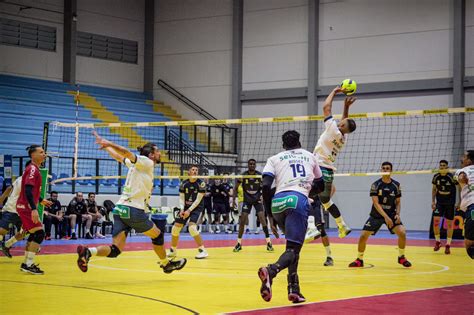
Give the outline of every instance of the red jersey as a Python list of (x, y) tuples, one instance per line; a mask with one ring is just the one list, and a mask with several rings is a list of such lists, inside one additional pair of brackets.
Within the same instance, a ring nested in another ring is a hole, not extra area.
[(31, 210), (31, 208), (26, 197), (26, 193), (25, 186), (29, 185), (33, 186), (33, 198), (36, 205), (39, 203), (42, 181), (42, 177), (40, 171), (38, 167), (31, 162), (26, 168), (22, 176), (22, 181), (20, 194), (17, 203), (17, 210)]

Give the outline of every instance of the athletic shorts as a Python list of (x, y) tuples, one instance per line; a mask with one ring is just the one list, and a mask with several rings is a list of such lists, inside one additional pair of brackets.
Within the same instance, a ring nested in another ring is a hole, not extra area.
[(128, 232), (134, 229), (136, 232), (141, 233), (145, 232), (153, 228), (154, 224), (150, 219), (147, 213), (140, 209), (128, 206), (120, 205), (116, 205), (113, 211), (114, 221), (112, 234), (113, 238), (123, 231)]
[(185, 219), (179, 217), (175, 219), (175, 223), (183, 224), (184, 225), (188, 222), (190, 222), (197, 223), (201, 213), (203, 210), (203, 208), (198, 208), (194, 210), (190, 213), (190, 215)]
[(211, 200), (204, 200), (203, 205), (204, 203), (204, 211), (209, 214), (212, 214), (213, 211), (212, 202)]
[(2, 216), (0, 222), (0, 228), (2, 228), (8, 231), (10, 227), (10, 223), (14, 225), (19, 232), (20, 228), (21, 230), (22, 222), (18, 214), (12, 212), (4, 211), (6, 212), (2, 212)]
[[(384, 218), (377, 218), (370, 216), (369, 215), (369, 219), (366, 222), (362, 230), (374, 232), (371, 235), (375, 235), (383, 224), (385, 224), (385, 222)], [(401, 221), (399, 222), (401, 223), (396, 223), (394, 217), (396, 215), (391, 215), (390, 218), (391, 218), (393, 222), (393, 226), (394, 227), (390, 228), (387, 227), (392, 234), (394, 234), (393, 229), (394, 228), (399, 225), (403, 225)]]
[(281, 192), (275, 195), (272, 200), (272, 213), (274, 218), (278, 225), (283, 231), (287, 240), (303, 245), (308, 223), (308, 213), (310, 206), (307, 197), (299, 192), (289, 191), (284, 192)]
[(214, 203), (213, 205), (214, 213), (217, 215), (222, 214), (224, 215), (229, 213), (230, 211), (231, 210), (226, 207), (226, 204), (222, 203)]
[(472, 241), (474, 241), (474, 204), (471, 204), (468, 208), (465, 214), (464, 234), (465, 239)]
[(331, 169), (324, 167), (320, 167), (323, 177), (324, 185), (324, 189), (319, 195), (322, 201), (323, 200), (328, 200), (324, 202), (326, 202), (330, 200), (331, 196), (332, 184), (334, 180), (334, 171)]
[(262, 203), (248, 203), (244, 201), (242, 204), (242, 213), (245, 213), (250, 214), (252, 207), (254, 207), (257, 214), (262, 211), (263, 211), (263, 207)]
[[(17, 204), (17, 212), (21, 220), (23, 228), (25, 231), (29, 231), (35, 228), (41, 227), (42, 229), (42, 223), (43, 222), (39, 221), (36, 223), (33, 222), (31, 215), (32, 211), (28, 207), (21, 205)], [(18, 208), (19, 205), (22, 208)]]
[(454, 219), (455, 211), (455, 204), (448, 204), (446, 205), (436, 203), (436, 209), (434, 210), (433, 215), (439, 217), (443, 217), (448, 220), (452, 220)]

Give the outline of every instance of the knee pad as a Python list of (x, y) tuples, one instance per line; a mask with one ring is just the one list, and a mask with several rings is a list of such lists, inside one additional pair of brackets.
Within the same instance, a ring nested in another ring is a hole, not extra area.
[[(329, 208), (334, 204), (333, 201), (329, 198), (326, 199), (326, 198), (321, 197), (321, 199), (323, 206), (326, 211), (328, 211)], [(325, 199), (327, 200), (322, 200)]]
[(181, 229), (182, 231), (182, 227), (183, 226), (179, 227), (175, 225), (173, 225), (171, 232), (172, 236), (176, 236), (175, 237), (179, 236)]
[(160, 246), (164, 244), (164, 232), (162, 231), (160, 231), (160, 233), (157, 237), (152, 239), (152, 244), (155, 245)]
[(470, 259), (474, 259), (474, 246), (470, 246), (470, 247), (465, 250), (467, 250), (467, 254), (472, 258)]
[(39, 230), (35, 232), (30, 234), (28, 238), (28, 242), (34, 242), (38, 244), (40, 244), (43, 242), (45, 235), (45, 234), (44, 230)]
[(199, 235), (199, 231), (197, 230), (197, 226), (194, 224), (190, 225), (188, 227), (189, 234), (193, 237), (197, 236)]
[(121, 254), (121, 252), (119, 248), (115, 245), (111, 245), (110, 247), (111, 251), (109, 255), (107, 257), (111, 258), (115, 258)]

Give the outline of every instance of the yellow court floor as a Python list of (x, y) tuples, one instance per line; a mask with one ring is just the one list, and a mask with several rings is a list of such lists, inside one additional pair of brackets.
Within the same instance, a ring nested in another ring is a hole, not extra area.
[[(198, 260), (193, 258), (196, 253), (195, 249), (181, 249), (178, 254), (189, 259), (185, 269), (167, 275), (162, 272), (152, 251), (138, 251), (126, 252), (116, 259), (92, 257), (88, 273), (81, 273), (76, 265), (76, 254), (40, 255), (37, 260), (46, 274), (42, 276), (27, 275), (18, 270), (23, 257), (6, 258), (0, 256), (0, 302), (2, 314), (184, 314), (194, 313), (212, 314), (289, 305), (286, 294), (286, 270), (274, 280), (273, 300), (269, 303), (264, 302), (259, 295), (260, 282), (257, 276), (258, 267), (275, 261), (284, 249), (283, 245), (277, 245), (273, 253), (266, 252), (264, 246), (245, 246), (241, 252), (235, 253), (228, 247), (208, 249), (210, 255), (208, 259)], [(463, 248), (453, 248), (450, 256), (440, 252), (434, 253), (431, 247), (408, 247), (406, 257), (413, 262), (413, 268), (405, 269), (396, 262), (397, 251), (394, 245), (369, 245), (366, 252), (365, 262), (367, 266), (363, 269), (349, 269), (346, 265), (355, 258), (356, 245), (344, 244), (332, 244), (335, 267), (324, 267), (325, 253), (321, 244), (310, 244), (303, 247), (299, 267), (301, 290), (309, 302), (314, 302), (416, 290), (474, 283), (473, 262), (466, 256)]]

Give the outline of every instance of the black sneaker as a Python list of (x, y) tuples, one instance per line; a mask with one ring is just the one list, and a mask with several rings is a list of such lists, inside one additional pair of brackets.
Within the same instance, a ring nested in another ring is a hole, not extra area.
[(4, 244), (0, 244), (0, 250), (6, 257), (11, 258), (12, 258), (12, 256), (10, 252), (10, 248), (5, 246)]
[(81, 245), (77, 247), (77, 253), (78, 255), (77, 264), (79, 268), (82, 272), (87, 272), (88, 268), (88, 263), (91, 256), (91, 254), (88, 248), (84, 246)]
[(242, 250), (242, 247), (240, 243), (237, 243), (234, 248), (233, 251), (234, 252), (238, 252)]
[(77, 238), (76, 233), (72, 233), (71, 239), (73, 240), (77, 240)]
[(305, 302), (306, 300), (305, 298), (300, 291), (298, 275), (297, 274), (287, 275), (288, 283), (288, 300), (295, 304)]
[(22, 263), (21, 266), (20, 270), (24, 272), (25, 272), (36, 275), (42, 275), (45, 273), (38, 267), (40, 266), (36, 264), (32, 264), (32, 265), (28, 267), (25, 263)]
[(86, 239), (93, 239), (94, 237), (90, 234), (92, 233), (86, 233), (85, 238)]
[(268, 250), (266, 251), (273, 252), (274, 250), (274, 249), (271, 242), (268, 242), (267, 245), (266, 249)]
[(333, 261), (332, 257), (327, 257), (327, 258), (323, 265), (326, 266), (332, 266), (334, 265), (334, 261)]
[(183, 268), (186, 265), (187, 261), (185, 258), (182, 258), (182, 259), (174, 261), (172, 261), (170, 260), (167, 265), (163, 266), (162, 265), (160, 266), (163, 270), (164, 272), (169, 274), (175, 270), (179, 270)]

